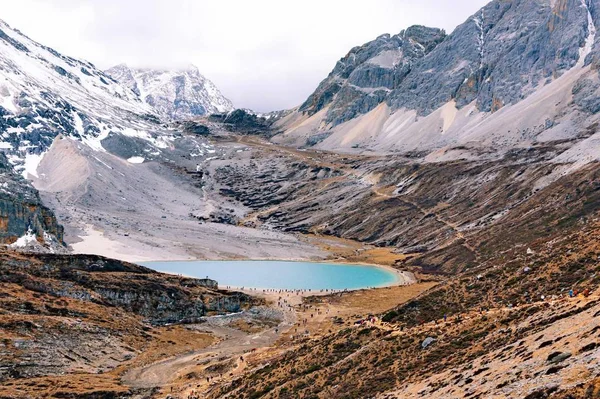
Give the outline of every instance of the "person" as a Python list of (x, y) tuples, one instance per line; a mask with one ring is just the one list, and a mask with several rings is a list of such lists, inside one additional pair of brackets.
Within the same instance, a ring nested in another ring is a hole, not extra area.
[(572, 298), (574, 297), (574, 292), (572, 288), (570, 291), (569, 289), (569, 297)]

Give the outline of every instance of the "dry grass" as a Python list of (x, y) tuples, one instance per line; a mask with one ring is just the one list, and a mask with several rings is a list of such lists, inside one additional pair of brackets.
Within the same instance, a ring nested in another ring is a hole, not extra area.
[(345, 258), (348, 262), (363, 263), (368, 263), (380, 265), (393, 266), (400, 262), (405, 260), (410, 257), (410, 255), (404, 254), (400, 254), (393, 252), (393, 248), (370, 248), (358, 252), (358, 253), (346, 256)]
[(375, 247), (370, 245), (366, 245), (357, 241), (331, 236), (326, 236), (314, 234), (310, 234), (302, 237), (307, 241), (330, 253), (330, 260), (356, 263), (381, 265), (388, 266), (393, 266), (411, 257), (411, 254), (402, 254), (394, 252), (395, 248), (387, 247)]
[(182, 325), (157, 328), (151, 333), (152, 339), (139, 356), (138, 356), (130, 363), (125, 365), (126, 369), (140, 366), (188, 352), (203, 349), (213, 344), (216, 340), (214, 336), (193, 330)]
[[(0, 387), (0, 397), (5, 398), (25, 398), (29, 399), (47, 397), (74, 397), (86, 395), (90, 397), (101, 397), (101, 393), (107, 393), (106, 397), (117, 397), (128, 392), (128, 388), (122, 386), (118, 377), (110, 374), (69, 374), (60, 376), (51, 376), (35, 378), (4, 381)], [(109, 392), (113, 396), (109, 396)]]
[(414, 298), (437, 285), (435, 282), (426, 282), (407, 286), (389, 287), (371, 290), (365, 290), (357, 291), (342, 295), (341, 297), (335, 296), (328, 298), (328, 302), (333, 306), (343, 311), (343, 316), (353, 312), (366, 313), (382, 313), (408, 301)]

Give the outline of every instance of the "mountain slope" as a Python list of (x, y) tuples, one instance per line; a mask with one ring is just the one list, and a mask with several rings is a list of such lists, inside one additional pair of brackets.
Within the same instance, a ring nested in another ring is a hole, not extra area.
[(110, 137), (121, 135), (140, 138), (156, 144), (157, 132), (162, 128), (151, 107), (143, 103), (133, 91), (125, 88), (88, 62), (65, 56), (32, 40), (17, 30), (0, 21), (0, 139), (0, 147), (7, 155), (12, 165), (25, 176), (37, 176), (37, 165), (58, 135), (75, 138), (98, 151), (104, 151), (101, 142)]
[[(36, 240), (44, 244), (63, 243), (63, 232), (50, 211), (43, 207), (36, 191), (23, 177), (32, 181), (34, 186), (41, 191), (41, 198), (48, 205), (60, 195), (63, 201), (60, 207), (76, 204), (77, 209), (84, 209), (91, 199), (106, 204), (112, 198), (123, 201), (116, 188), (119, 179), (136, 174), (131, 164), (152, 160), (166, 160), (171, 156), (192, 158), (205, 156), (209, 147), (205, 140), (182, 139), (182, 134), (169, 129), (162, 124), (152, 108), (140, 100), (136, 93), (124, 87), (90, 63), (66, 56), (32, 40), (19, 31), (0, 21), (0, 149), (7, 157), (5, 178), (0, 182), (10, 189), (21, 187), (7, 199), (2, 193), (0, 241), (10, 244), (21, 237), (29, 244)], [(82, 234), (67, 227), (66, 243), (70, 244)], [(68, 225), (63, 211), (53, 206), (62, 224)], [(90, 195), (95, 187), (93, 183), (102, 179), (95, 195)], [(181, 154), (173, 155), (174, 147), (181, 147)], [(12, 174), (13, 168), (20, 176)], [(121, 169), (127, 172), (117, 173)]]
[[(386, 54), (405, 54), (404, 43), (385, 36), (351, 51), (300, 108), (278, 121), (276, 128), (283, 132), (274, 141), (297, 146), (318, 144), (318, 148), (333, 150), (372, 150), (383, 153), (392, 152), (431, 154), (430, 160), (480, 157), (484, 154), (502, 155), (514, 147), (528, 146), (532, 143), (562, 140), (575, 140), (572, 144), (578, 155), (564, 155), (570, 159), (598, 159), (589, 142), (579, 147), (578, 142), (589, 137), (579, 136), (596, 122), (600, 103), (597, 95), (600, 83), (596, 69), (599, 45), (596, 33), (600, 2), (596, 0), (568, 0), (502, 1), (496, 0), (491, 2), (457, 28), (450, 35), (433, 40), (430, 50), (420, 57), (412, 57), (406, 65), (388, 72), (385, 90), (373, 90), (358, 101), (348, 101), (347, 89), (322, 90), (345, 78), (343, 66), (351, 60), (359, 62), (351, 72), (372, 69), (372, 58), (354, 56), (361, 53)], [(362, 74), (361, 88), (380, 86), (380, 74)]]
[(186, 69), (177, 71), (131, 68), (123, 64), (109, 69), (105, 72), (140, 96), (143, 101), (154, 109), (163, 117), (176, 120), (188, 119), (198, 116), (231, 111), (233, 107), (232, 103), (220, 93), (216, 86), (209, 80), (202, 76), (195, 66), (191, 66)]

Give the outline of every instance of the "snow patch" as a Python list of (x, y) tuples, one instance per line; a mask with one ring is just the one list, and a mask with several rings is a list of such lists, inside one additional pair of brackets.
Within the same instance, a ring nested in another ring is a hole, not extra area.
[(14, 104), (14, 102), (11, 96), (9, 96), (3, 97), (5, 96), (1, 97), (2, 101), (0, 101), (0, 105), (7, 110), (13, 113), (15, 115), (18, 111), (17, 107)]
[(106, 167), (111, 170), (113, 169), (112, 167), (103, 161), (98, 158), (94, 156), (93, 157), (94, 159), (105, 166)]
[(30, 244), (37, 242), (37, 239), (31, 228), (29, 228), (26, 234), (21, 237), (15, 242), (12, 244), (8, 246), (11, 248), (23, 248), (29, 245)]
[(151, 143), (155, 147), (162, 149), (166, 149), (172, 146), (171, 141), (174, 139), (171, 137), (162, 135), (155, 138), (150, 135), (147, 131), (133, 129), (131, 128), (126, 128), (121, 130), (122, 134), (128, 137), (132, 137), (142, 139), (147, 141)]
[(86, 145), (92, 149), (96, 151), (102, 152), (106, 152), (101, 143), (105, 138), (107, 138), (111, 130), (104, 125), (105, 124), (100, 124), (100, 129), (101, 133), (97, 136), (87, 135), (81, 135), (81, 141)]
[(6, 133), (9, 133), (5, 136), (8, 137), (8, 134), (18, 134), (26, 132), (26, 130), (20, 127), (10, 127), (6, 129)]
[(582, 7), (586, 9), (587, 15), (587, 24), (588, 36), (583, 47), (579, 51), (579, 59), (577, 65), (581, 67), (585, 65), (585, 58), (591, 53), (595, 40), (596, 33), (596, 29), (594, 23), (590, 10), (585, 0), (580, 0)]
[(84, 128), (82, 119), (76, 111), (73, 111), (72, 113), (74, 121), (74, 125), (75, 129), (80, 136), (83, 136), (84, 134)]
[(25, 156), (24, 167), (22, 174), (25, 179), (28, 179), (30, 175), (38, 179), (37, 169), (44, 156), (47, 152), (44, 152), (40, 154), (34, 154), (30, 153)]
[(127, 160), (129, 163), (136, 164), (140, 164), (144, 162), (145, 160), (145, 158), (137, 156), (136, 157), (132, 157)]
[(478, 44), (478, 49), (480, 53), (480, 69), (483, 68), (483, 61), (485, 53), (485, 34), (484, 30), (485, 16), (484, 9), (481, 9), (481, 13), (480, 17), (473, 17), (473, 20), (479, 31)]

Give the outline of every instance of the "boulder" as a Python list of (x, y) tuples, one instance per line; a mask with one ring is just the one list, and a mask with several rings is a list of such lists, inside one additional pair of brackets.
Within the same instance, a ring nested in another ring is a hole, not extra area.
[(432, 337), (427, 337), (422, 343), (421, 345), (422, 349), (425, 349), (436, 341), (436, 339)]

